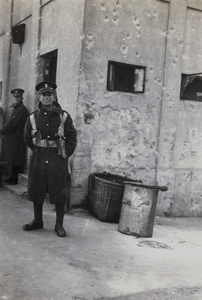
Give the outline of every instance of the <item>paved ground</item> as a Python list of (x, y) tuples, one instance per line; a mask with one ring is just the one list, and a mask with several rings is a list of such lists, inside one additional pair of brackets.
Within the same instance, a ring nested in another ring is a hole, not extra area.
[(19, 300), (106, 300), (156, 300), (160, 299), (167, 300), (174, 299), (193, 300), (202, 298), (202, 218), (164, 218), (156, 217), (153, 238), (139, 238), (122, 234), (117, 230), (118, 224), (103, 223), (88, 214), (76, 211), (71, 215), (65, 215), (65, 227), (68, 233), (67, 238), (58, 238), (53, 231), (55, 220), (55, 213), (52, 206), (46, 202), (44, 209), (45, 229), (33, 232), (25, 232), (20, 229), (22, 225), (33, 218), (31, 203), (24, 199), (17, 197), (4, 189), (0, 189), (0, 299)]

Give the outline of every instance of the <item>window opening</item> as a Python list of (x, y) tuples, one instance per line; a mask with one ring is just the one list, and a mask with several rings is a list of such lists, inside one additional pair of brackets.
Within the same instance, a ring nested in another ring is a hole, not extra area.
[(109, 60), (108, 65), (107, 90), (111, 91), (117, 91), (129, 93), (144, 93), (145, 87), (145, 83), (146, 67), (136, 65), (132, 65), (118, 62), (110, 61)]
[(181, 84), (180, 99), (183, 100), (202, 101), (202, 73), (196, 73), (192, 74), (182, 74), (181, 79)]

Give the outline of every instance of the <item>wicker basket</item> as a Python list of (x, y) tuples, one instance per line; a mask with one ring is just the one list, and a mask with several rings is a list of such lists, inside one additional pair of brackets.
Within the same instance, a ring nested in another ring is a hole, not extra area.
[(108, 173), (93, 173), (89, 175), (89, 191), (90, 209), (91, 213), (101, 221), (118, 223), (120, 215), (124, 190), (124, 181), (135, 181), (124, 177)]

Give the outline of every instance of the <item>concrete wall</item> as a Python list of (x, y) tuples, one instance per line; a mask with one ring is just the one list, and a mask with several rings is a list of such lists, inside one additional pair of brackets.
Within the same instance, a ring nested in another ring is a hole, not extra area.
[[(135, 179), (140, 179), (153, 184), (156, 180), (156, 161), (158, 146), (158, 141), (161, 105), (162, 101), (162, 89), (164, 77), (164, 71), (166, 44), (166, 37), (169, 7), (168, 3), (160, 1), (139, 1), (135, 0), (127, 1), (92, 1), (86, 1), (84, 25), (84, 33), (80, 79), (78, 115), (78, 125), (80, 132), (80, 138), (75, 160), (81, 169), (78, 177), (80, 180), (79, 184), (85, 188), (85, 176), (90, 172), (108, 172), (128, 176)], [(146, 85), (144, 94), (131, 94), (107, 91), (107, 68), (109, 60), (137, 65), (146, 66)], [(85, 123), (85, 118), (88, 114), (92, 115), (89, 122)]]
[(58, 85), (57, 94), (59, 101), (63, 108), (69, 112), (73, 118), (75, 118), (78, 93), (78, 75), (81, 53), (81, 35), (83, 27), (84, 0), (70, 1), (56, 0), (58, 1), (52, 1), (42, 7), (41, 20), (40, 53), (40, 55), (58, 49), (57, 76), (56, 80)]
[[(3, 128), (2, 127), (8, 116), (7, 116), (5, 107), (8, 102), (7, 94), (9, 77), (9, 72), (10, 50), (10, 31), (11, 17), (10, 12), (11, 2), (9, 1), (0, 1), (0, 79), (2, 87), (0, 103), (0, 128)], [(0, 155), (3, 155), (2, 148), (2, 140), (0, 137)]]
[[(175, 179), (174, 202), (172, 210), (172, 215), (189, 216), (202, 216), (202, 195), (201, 191), (202, 173), (202, 161), (201, 157), (202, 153), (201, 117), (202, 113), (202, 103), (193, 101), (178, 101), (178, 110), (177, 127), (174, 158), (174, 164), (176, 172)], [(195, 73), (202, 72), (202, 39), (200, 33), (200, 29), (202, 25), (202, 4), (198, 1), (187, 1), (186, 18), (186, 23), (184, 21), (185, 35), (181, 69), (181, 73)]]
[[(202, 15), (202, 7), (199, 1), (170, 1), (170, 7), (166, 56), (165, 65), (165, 87), (163, 96), (162, 117), (160, 132), (158, 166), (158, 176), (159, 180), (168, 182), (170, 192), (163, 194), (159, 202), (158, 209), (158, 213), (166, 213), (166, 215), (179, 216), (202, 216), (202, 207), (200, 186), (201, 172), (201, 140), (200, 136), (201, 126), (200, 117), (202, 106), (201, 102), (185, 101), (180, 100), (180, 95), (181, 73), (194, 73), (201, 72), (201, 53), (202, 41), (199, 35)], [(179, 15), (179, 6), (180, 8), (180, 18)]]
[[(86, 1), (85, 7), (84, 34), (80, 75), (80, 86), (78, 103), (77, 126), (79, 130), (79, 143), (74, 161), (75, 167), (75, 198), (79, 201), (85, 197), (87, 186), (86, 175), (93, 171), (100, 172), (104, 171), (129, 176), (135, 179), (141, 179), (147, 183), (158, 183), (169, 187), (168, 192), (159, 194), (159, 201), (156, 213), (160, 215), (187, 216), (202, 216), (202, 198), (200, 190), (201, 174), (201, 126), (200, 117), (201, 103), (180, 100), (181, 73), (192, 73), (201, 72), (201, 49), (202, 45), (200, 33), (202, 14), (200, 1), (159, 1), (155, 0), (149, 1), (132, 0)], [(108, 60), (112, 60), (147, 67), (146, 76), (146, 90), (144, 94), (130, 94), (106, 91), (107, 77), (107, 66)]]
[(7, 97), (7, 93), (6, 93), (8, 86), (8, 81), (9, 75), (8, 75), (10, 56), (10, 32), (11, 16), (10, 11), (11, 5), (11, 1), (0, 1), (0, 81), (2, 81), (3, 86), (2, 95), (2, 99), (0, 104), (3, 108), (5, 102), (8, 100)]

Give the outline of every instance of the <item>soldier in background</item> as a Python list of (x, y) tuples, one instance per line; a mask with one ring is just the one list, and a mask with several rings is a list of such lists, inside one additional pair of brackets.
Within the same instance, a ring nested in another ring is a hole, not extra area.
[(42, 82), (35, 86), (40, 95), (38, 110), (32, 114), (31, 114), (26, 123), (24, 137), (25, 142), (32, 151), (32, 155), (30, 161), (28, 184), (28, 200), (33, 201), (34, 220), (29, 223), (24, 225), (23, 228), (25, 231), (29, 231), (43, 228), (43, 212), (42, 214), (44, 200), (47, 192), (49, 193), (50, 204), (55, 204), (56, 214), (55, 232), (60, 237), (66, 237), (66, 232), (63, 226), (63, 222), (65, 210), (65, 206), (68, 196), (68, 178), (69, 174), (68, 169), (68, 160), (75, 150), (77, 141), (77, 133), (75, 128), (74, 128), (71, 116), (65, 111), (61, 107), (55, 100), (55, 94), (56, 84), (52, 82)]
[(24, 128), (28, 114), (27, 108), (23, 105), (23, 97), (24, 89), (17, 88), (10, 91), (13, 96), (14, 104), (11, 106), (13, 110), (8, 122), (0, 131), (1, 135), (4, 137), (3, 142), (4, 143), (5, 161), (11, 166), (12, 170), (12, 176), (9, 178), (3, 181), (8, 184), (14, 185), (18, 184), (18, 173), (23, 172), (26, 161), (26, 146), (23, 139)]

